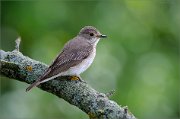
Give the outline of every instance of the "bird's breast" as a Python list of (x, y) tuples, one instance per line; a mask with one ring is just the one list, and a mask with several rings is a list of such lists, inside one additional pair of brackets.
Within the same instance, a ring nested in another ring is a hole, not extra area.
[(70, 70), (71, 74), (78, 75), (82, 73), (87, 69), (89, 68), (93, 61), (96, 55), (96, 50), (94, 47), (93, 50), (89, 56), (80, 63), (79, 64), (75, 66), (70, 68)]

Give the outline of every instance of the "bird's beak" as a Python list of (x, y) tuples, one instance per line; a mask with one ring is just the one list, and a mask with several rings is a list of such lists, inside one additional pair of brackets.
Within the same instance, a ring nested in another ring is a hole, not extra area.
[(107, 36), (105, 35), (101, 35), (103, 34), (99, 35), (96, 37), (103, 38), (107, 38)]

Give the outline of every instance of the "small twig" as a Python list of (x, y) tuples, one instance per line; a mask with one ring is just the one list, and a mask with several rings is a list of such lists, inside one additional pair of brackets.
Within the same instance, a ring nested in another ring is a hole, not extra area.
[(16, 45), (15, 46), (15, 50), (19, 52), (20, 43), (21, 41), (21, 37), (18, 37), (15, 41)]
[(112, 96), (115, 92), (115, 90), (110, 90), (112, 91), (108, 92), (105, 94), (108, 98)]
[(123, 107), (124, 111), (123, 118), (127, 118), (128, 114), (128, 106), (125, 106)]
[(124, 113), (127, 114), (128, 112), (128, 106), (124, 106), (123, 109), (124, 109)]

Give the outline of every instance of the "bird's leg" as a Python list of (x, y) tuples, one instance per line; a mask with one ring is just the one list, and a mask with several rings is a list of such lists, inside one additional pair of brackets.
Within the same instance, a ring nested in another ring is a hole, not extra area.
[(80, 80), (80, 78), (78, 76), (74, 75), (69, 77), (71, 81), (72, 80)]
[(70, 76), (69, 79), (72, 80), (78, 80), (82, 82), (86, 82), (83, 80), (82, 79), (80, 75), (72, 75), (74, 76)]
[(79, 77), (79, 81), (84, 82), (85, 82), (81, 77), (80, 75), (76, 75)]

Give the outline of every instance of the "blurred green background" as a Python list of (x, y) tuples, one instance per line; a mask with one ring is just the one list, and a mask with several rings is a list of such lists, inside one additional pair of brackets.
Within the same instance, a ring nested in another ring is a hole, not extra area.
[[(93, 64), (82, 76), (92, 87), (101, 92), (105, 93), (115, 89), (115, 94), (110, 98), (123, 106), (127, 105), (133, 114), (140, 119), (180, 119), (179, 102), (180, 104), (179, 96), (180, 92), (179, 87), (179, 66), (180, 14), (180, 0), (122, 0), (112, 1), (108, 0), (94, 1), (59, 1), (1, 1), (1, 49), (8, 51), (12, 51), (15, 45), (14, 41), (20, 35), (22, 39), (21, 46), (21, 52), (25, 55), (49, 65), (63, 47), (64, 43), (75, 36), (81, 28), (87, 25), (91, 25), (96, 27), (104, 34), (108, 35), (108, 39), (100, 41), (97, 47), (97, 55)], [(28, 85), (14, 80), (11, 80), (1, 77), (0, 118), (3, 119), (87, 119), (88, 117), (84, 112), (51, 94), (42, 91), (36, 88), (26, 94), (25, 90)]]

